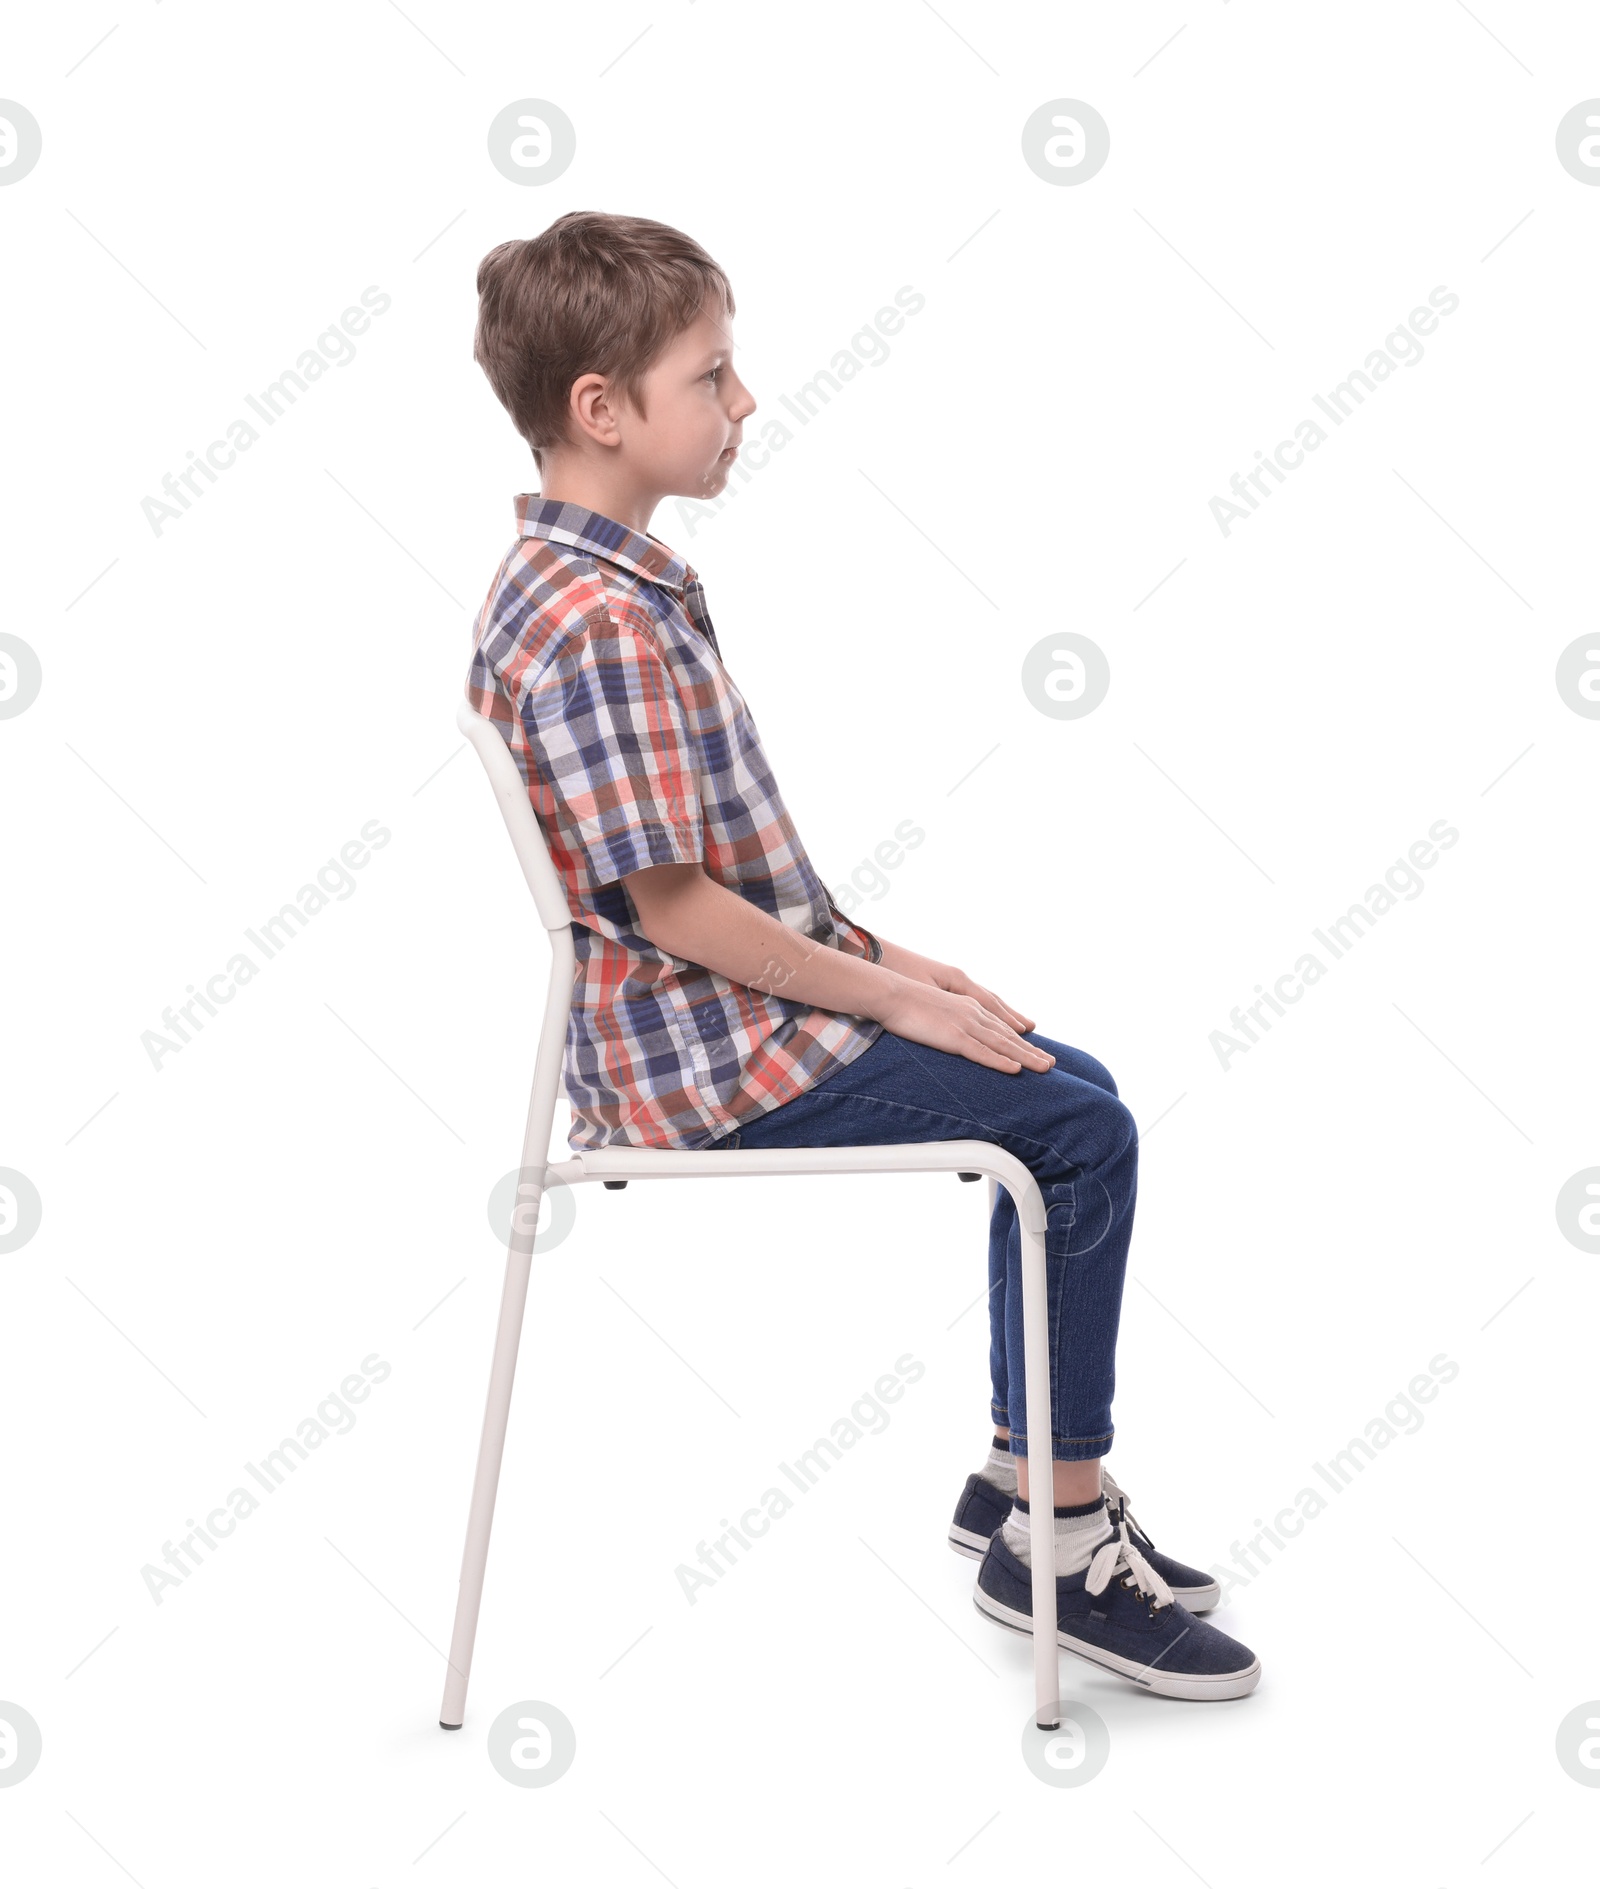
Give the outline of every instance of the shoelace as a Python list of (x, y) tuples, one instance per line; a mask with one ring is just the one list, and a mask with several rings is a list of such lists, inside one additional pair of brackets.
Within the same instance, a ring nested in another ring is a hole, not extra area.
[(1113, 1536), (1096, 1550), (1086, 1574), (1086, 1588), (1093, 1595), (1102, 1593), (1115, 1575), (1122, 1574), (1124, 1587), (1136, 1587), (1151, 1604), (1152, 1611), (1173, 1603), (1174, 1595), (1169, 1585), (1152, 1567), (1132, 1539), (1125, 1501), (1121, 1500), (1115, 1515)]
[(1129, 1528), (1135, 1531), (1154, 1547), (1153, 1539), (1137, 1520), (1129, 1507), (1126, 1494), (1102, 1464), (1101, 1475), (1102, 1489), (1107, 1501), (1108, 1513), (1115, 1513), (1119, 1510), (1126, 1518)]

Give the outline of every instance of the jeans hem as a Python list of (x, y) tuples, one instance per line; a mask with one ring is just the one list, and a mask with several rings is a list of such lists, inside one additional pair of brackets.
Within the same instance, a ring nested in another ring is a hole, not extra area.
[[(1099, 1437), (1071, 1438), (1051, 1436), (1050, 1452), (1052, 1459), (1060, 1461), (1078, 1461), (1098, 1459), (1108, 1454), (1114, 1437), (1114, 1429)], [(1025, 1457), (1027, 1453), (1027, 1436), (1012, 1429), (1009, 1448), (1013, 1457)], [(996, 1420), (1002, 1425), (1006, 1422), (1003, 1416)]]

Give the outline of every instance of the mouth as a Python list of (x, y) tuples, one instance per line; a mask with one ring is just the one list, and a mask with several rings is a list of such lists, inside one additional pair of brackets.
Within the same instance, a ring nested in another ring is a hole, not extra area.
[(739, 449), (739, 442), (725, 449), (719, 456), (719, 460), (730, 460), (737, 456)]

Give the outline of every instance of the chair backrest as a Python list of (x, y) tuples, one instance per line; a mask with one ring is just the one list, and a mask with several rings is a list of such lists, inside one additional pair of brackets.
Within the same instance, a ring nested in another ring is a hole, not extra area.
[[(575, 922), (516, 761), (498, 727), (463, 700), (457, 706), (456, 725), (478, 751), (551, 948), (550, 978), (539, 1033), (531, 1098), (522, 1154), (522, 1170), (543, 1176), (548, 1161), (555, 1104), (562, 1082), (563, 1061), (576, 969)], [(512, 1251), (518, 1247), (524, 1216), (517, 1216), (512, 1235)], [(542, 1189), (542, 1181), (531, 1197), (536, 1209)]]
[(493, 721), (479, 714), (464, 700), (457, 709), (457, 725), (475, 747), (488, 776), (526, 882), (534, 898), (540, 921), (546, 931), (569, 934), (574, 918), (518, 766), (503, 735)]

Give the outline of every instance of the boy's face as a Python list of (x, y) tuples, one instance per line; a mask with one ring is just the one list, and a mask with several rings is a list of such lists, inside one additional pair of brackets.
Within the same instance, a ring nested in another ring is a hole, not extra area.
[(617, 416), (625, 455), (640, 485), (663, 495), (714, 496), (725, 487), (742, 434), (742, 423), (757, 405), (732, 365), (732, 328), (724, 306), (719, 301), (706, 304), (694, 323), (680, 333), (644, 376), (643, 393), (647, 419), (625, 403)]

